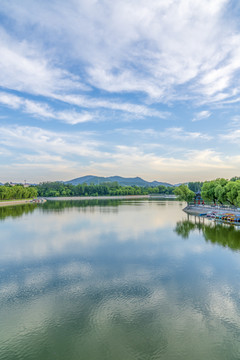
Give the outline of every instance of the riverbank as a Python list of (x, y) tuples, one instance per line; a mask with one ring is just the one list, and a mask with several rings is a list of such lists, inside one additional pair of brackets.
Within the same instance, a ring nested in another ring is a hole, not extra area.
[(0, 201), (0, 208), (1, 206), (5, 206), (18, 205), (28, 203), (32, 203), (33, 201), (33, 199), (20, 199), (18, 200), (12, 200)]
[(144, 199), (173, 199), (177, 198), (174, 196), (168, 195), (170, 196), (164, 195), (162, 196), (161, 194), (152, 196), (154, 195), (148, 194), (150, 195), (135, 195), (103, 196), (79, 196), (57, 197), (46, 197), (35, 199), (36, 200), (30, 199), (12, 200), (0, 201), (0, 206), (6, 206), (23, 204), (28, 203), (41, 203), (47, 201), (74, 201), (95, 200), (123, 200)]
[(18, 199), (8, 200), (0, 201), (0, 206), (5, 206), (16, 205), (32, 203), (36, 204), (37, 203), (43, 203), (47, 201), (43, 198), (30, 198), (28, 199)]
[(225, 213), (232, 213), (232, 214), (240, 216), (240, 209), (238, 208), (234, 208), (218, 206), (199, 205), (189, 205), (183, 209), (183, 211), (190, 215), (193, 215), (198, 216), (206, 214), (212, 211), (216, 212), (219, 215)]

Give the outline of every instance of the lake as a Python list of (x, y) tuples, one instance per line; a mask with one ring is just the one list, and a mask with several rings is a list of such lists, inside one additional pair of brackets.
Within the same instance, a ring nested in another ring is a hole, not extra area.
[(0, 360), (116, 360), (189, 359), (232, 360), (240, 358), (240, 229), (229, 225), (222, 225), (206, 219), (190, 217), (181, 210), (186, 204), (175, 201), (151, 200), (95, 200), (91, 201), (50, 201), (41, 205), (31, 204), (0, 208)]

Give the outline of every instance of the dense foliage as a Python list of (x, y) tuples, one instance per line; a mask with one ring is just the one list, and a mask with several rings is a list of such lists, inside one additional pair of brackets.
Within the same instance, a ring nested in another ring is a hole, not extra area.
[(192, 182), (188, 183), (188, 186), (184, 184), (174, 189), (174, 194), (178, 196), (178, 200), (182, 200), (189, 203), (193, 200), (196, 193), (201, 192), (201, 197), (205, 202), (209, 202), (215, 204), (227, 204), (233, 206), (240, 206), (240, 177), (235, 177), (230, 180), (219, 178), (215, 180), (207, 181), (203, 183), (199, 182)]
[(229, 181), (223, 178), (219, 179), (205, 182), (202, 187), (201, 194), (202, 198), (205, 200), (210, 201), (214, 203), (227, 204), (234, 206), (240, 206), (240, 179), (238, 178), (234, 178)]
[(162, 185), (153, 188), (151, 187), (127, 186), (120, 186), (117, 182), (105, 183), (97, 185), (77, 184), (79, 185), (66, 184), (59, 182), (46, 182), (40, 184), (36, 187), (38, 192), (39, 196), (49, 197), (70, 196), (103, 196), (126, 195), (136, 195), (159, 194), (173, 194), (174, 187), (166, 187)]
[(187, 185), (183, 184), (177, 187), (160, 185), (155, 187), (139, 186), (122, 186), (115, 182), (104, 183), (96, 185), (79, 184), (78, 185), (66, 184), (62, 182), (45, 182), (35, 186), (25, 187), (21, 185), (10, 186), (8, 183), (0, 187), (0, 200), (23, 199), (31, 198), (39, 196), (45, 197), (86, 196), (105, 196), (128, 195), (143, 195), (154, 194), (177, 195), (178, 200), (190, 202), (194, 199), (195, 193), (201, 191), (202, 199), (207, 202), (232, 205), (233, 206), (240, 206), (240, 177), (235, 177), (230, 180), (227, 180), (223, 178), (204, 182), (191, 182)]
[(12, 186), (7, 184), (3, 186), (0, 186), (0, 200), (4, 200), (21, 199), (27, 199), (37, 197), (38, 192), (37, 191), (36, 187), (30, 186), (32, 187), (25, 187), (22, 185), (18, 185)]
[(195, 194), (192, 190), (189, 189), (187, 185), (183, 184), (175, 188), (174, 193), (176, 195), (177, 195), (178, 200), (182, 201), (186, 201), (187, 203), (191, 202), (194, 198)]
[(188, 188), (192, 191), (196, 193), (199, 192), (201, 192), (201, 189), (203, 185), (203, 182), (189, 182), (188, 184)]

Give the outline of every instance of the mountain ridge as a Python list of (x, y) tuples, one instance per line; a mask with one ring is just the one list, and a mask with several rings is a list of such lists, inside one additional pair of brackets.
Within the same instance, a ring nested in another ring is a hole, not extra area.
[(160, 185), (167, 186), (175, 186), (171, 184), (164, 182), (160, 182), (155, 180), (151, 182), (145, 180), (139, 177), (128, 178), (119, 176), (114, 176), (104, 177), (91, 175), (88, 175), (80, 177), (67, 181), (63, 182), (66, 184), (71, 184), (76, 185), (85, 183), (89, 185), (92, 184), (100, 184), (108, 182), (118, 182), (119, 185), (124, 186), (142, 186), (155, 187)]

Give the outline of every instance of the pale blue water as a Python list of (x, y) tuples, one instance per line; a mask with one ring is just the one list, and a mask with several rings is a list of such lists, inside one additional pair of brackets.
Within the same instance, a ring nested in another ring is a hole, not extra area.
[(25, 206), (0, 209), (0, 289), (0, 360), (57, 360), (158, 359), (240, 359), (240, 230), (230, 226), (216, 225), (212, 222), (197, 218), (189, 218), (181, 209), (185, 205), (174, 201), (130, 201), (83, 202), (70, 202), (48, 203), (41, 206)]

